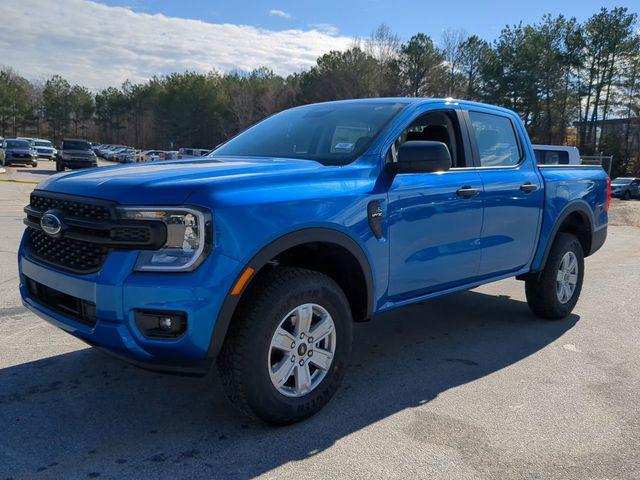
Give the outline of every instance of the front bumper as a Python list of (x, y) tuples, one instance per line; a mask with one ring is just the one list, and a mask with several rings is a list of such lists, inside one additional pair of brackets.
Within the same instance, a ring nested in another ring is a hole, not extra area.
[(19, 156), (21, 157), (11, 156), (6, 156), (5, 159), (5, 165), (15, 164), (19, 164), (28, 165), (33, 163), (37, 161), (37, 157), (27, 157)]
[(94, 168), (98, 166), (97, 161), (72, 159), (63, 159), (62, 164), (66, 167), (73, 169)]
[[(212, 361), (209, 355), (212, 335), (220, 310), (240, 267), (238, 262), (222, 255), (212, 253), (197, 270), (187, 273), (148, 273), (132, 272), (138, 253), (116, 251), (111, 253), (100, 272), (87, 275), (78, 275), (58, 270), (28, 257), (25, 251), (23, 238), (19, 253), (20, 291), (24, 305), (43, 319), (91, 345), (98, 347), (141, 367), (173, 373), (205, 375)], [(81, 300), (95, 304), (97, 321), (93, 326), (82, 323), (44, 305), (30, 294), (26, 279), (30, 279)], [(135, 310), (169, 311), (184, 312), (189, 320), (186, 332), (179, 339), (151, 339), (142, 335), (134, 320)]]

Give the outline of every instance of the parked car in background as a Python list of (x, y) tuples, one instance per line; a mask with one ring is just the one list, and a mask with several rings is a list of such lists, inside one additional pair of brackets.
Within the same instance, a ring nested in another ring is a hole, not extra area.
[(100, 150), (100, 156), (106, 160), (110, 159), (110, 158), (114, 153), (116, 151), (120, 149), (126, 147), (123, 145), (108, 145), (106, 146)]
[(91, 145), (88, 141), (80, 139), (63, 139), (61, 145), (59, 154), (56, 160), (56, 171), (63, 171), (67, 168), (76, 169), (97, 167), (97, 157), (93, 151)]
[(113, 161), (117, 161), (118, 156), (122, 151), (126, 150), (127, 147), (123, 146), (117, 146), (113, 148), (106, 151), (104, 158), (106, 160)]
[(620, 177), (612, 180), (611, 185), (612, 191), (611, 193), (613, 197), (620, 198), (624, 200), (628, 200), (632, 198), (640, 198), (640, 178), (626, 177)]
[(163, 155), (167, 153), (162, 150), (146, 150), (141, 152), (137, 160), (139, 163), (157, 161), (163, 159)]
[(123, 163), (134, 163), (134, 159), (139, 150), (131, 148), (126, 148), (120, 151), (119, 151), (117, 155), (113, 160)]
[(202, 157), (207, 155), (212, 149), (192, 148), (179, 148), (177, 158), (185, 158)]
[(57, 151), (54, 147), (51, 141), (48, 140), (35, 138), (33, 141), (39, 158), (44, 158), (48, 160), (55, 160), (57, 155)]
[(573, 146), (566, 146), (544, 145), (534, 144), (533, 147), (537, 163), (540, 165), (578, 165), (582, 163), (580, 157), (579, 150)]
[(177, 159), (180, 157), (178, 156), (179, 152), (177, 151), (164, 151), (160, 156), (160, 160), (172, 160)]
[(35, 168), (38, 164), (38, 156), (37, 152), (30, 141), (25, 139), (8, 139), (4, 141), (4, 156), (3, 165), (7, 166), (9, 165), (18, 164), (29, 165)]
[(5, 147), (4, 138), (2, 137), (0, 137), (0, 166), (2, 166), (6, 163), (4, 161), (5, 159), (5, 150), (4, 152)]

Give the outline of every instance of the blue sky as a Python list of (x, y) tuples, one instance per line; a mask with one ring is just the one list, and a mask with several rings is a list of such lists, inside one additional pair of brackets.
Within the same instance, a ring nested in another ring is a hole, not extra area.
[(95, 90), (111, 86), (119, 86), (125, 81), (144, 82), (155, 76), (185, 71), (210, 72), (249, 71), (264, 66), (278, 74), (285, 75), (311, 68), (319, 56), (332, 50), (343, 50), (353, 45), (355, 38), (367, 38), (380, 23), (385, 23), (404, 40), (418, 32), (427, 33), (438, 43), (445, 29), (460, 29), (488, 40), (494, 39), (506, 24), (538, 22), (545, 13), (574, 16), (583, 21), (603, 7), (625, 6), (640, 14), (640, 0), (620, 0), (615, 2), (542, 0), (523, 2), (515, 0), (482, 1), (374, 0), (251, 0), (247, 1), (165, 0), (1, 0), (3, 8), (1, 15), (4, 28), (0, 28), (0, 65), (8, 66), (31, 80), (43, 82), (55, 74)]
[[(405, 39), (420, 30), (437, 38), (441, 31), (448, 28), (460, 28), (487, 39), (495, 38), (505, 24), (538, 21), (545, 13), (562, 14), (584, 20), (603, 7), (624, 6), (640, 14), (640, 1), (552, 0), (535, 0), (525, 1), (511, 0), (481, 1), (379, 0), (265, 0), (233, 1), (181, 0), (100, 0), (104, 4), (129, 7), (135, 11), (150, 13), (162, 13), (169, 16), (201, 20), (214, 23), (225, 22), (250, 25), (271, 29), (306, 28), (310, 25), (326, 24), (335, 26), (342, 35), (365, 37), (380, 23), (385, 23)], [(270, 10), (278, 10), (290, 16), (270, 14)]]

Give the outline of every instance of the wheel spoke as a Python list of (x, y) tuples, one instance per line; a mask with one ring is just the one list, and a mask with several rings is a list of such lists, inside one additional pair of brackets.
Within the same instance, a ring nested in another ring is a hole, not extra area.
[(310, 374), (309, 367), (306, 362), (303, 366), (296, 365), (295, 372), (296, 384), (296, 388), (299, 393), (303, 393), (309, 390), (311, 383), (311, 379)]
[(277, 348), (286, 352), (290, 352), (293, 347), (291, 345), (295, 343), (295, 339), (292, 334), (291, 334), (281, 327), (279, 327), (275, 333), (271, 344), (273, 348)]
[(296, 336), (299, 337), (303, 333), (306, 335), (308, 335), (311, 326), (313, 310), (312, 306), (308, 304), (299, 306), (296, 312), (297, 321), (296, 324)]
[(568, 283), (573, 286), (577, 284), (577, 274), (570, 274), (568, 277)]
[(565, 302), (569, 300), (571, 297), (571, 290), (569, 285), (565, 283), (564, 288), (564, 295), (563, 297)]
[(567, 268), (567, 272), (573, 272), (577, 265), (577, 260), (574, 254), (569, 257), (569, 260)]
[(563, 282), (564, 280), (564, 271), (560, 269), (558, 272), (557, 277), (557, 282)]
[(299, 305), (291, 309), (282, 319), (272, 335), (266, 362), (271, 381), (273, 385), (279, 393), (288, 397), (303, 397), (316, 388), (330, 372), (337, 345), (336, 338), (337, 333), (334, 321), (330, 313), (321, 305), (314, 303), (308, 303)]
[(275, 383), (280, 386), (284, 384), (290, 377), (296, 367), (296, 363), (292, 362), (291, 361), (289, 356), (285, 356), (277, 367), (275, 371), (271, 373), (272, 378)]
[(321, 369), (327, 371), (330, 367), (333, 357), (331, 352), (316, 347), (313, 351), (313, 356), (309, 358), (309, 361)]
[(323, 340), (328, 335), (333, 332), (334, 326), (332, 320), (326, 315), (314, 328), (309, 335), (313, 338), (313, 342), (317, 343)]

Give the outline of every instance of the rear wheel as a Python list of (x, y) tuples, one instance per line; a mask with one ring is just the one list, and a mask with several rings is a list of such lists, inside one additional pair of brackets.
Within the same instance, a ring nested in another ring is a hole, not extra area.
[(627, 190), (624, 194), (623, 197), (624, 200), (630, 200), (631, 196), (630, 191)]
[(63, 169), (65, 169), (63, 165), (60, 161), (56, 161), (56, 171), (60, 172), (65, 170)]
[(218, 366), (226, 393), (232, 404), (247, 414), (267, 422), (281, 425), (294, 423), (315, 414), (330, 400), (338, 388), (350, 355), (352, 335), (352, 320), (349, 305), (343, 292), (332, 279), (320, 273), (298, 268), (278, 267), (260, 277), (248, 292), (231, 326), (218, 361)]
[(34, 161), (31, 163), (31, 167), (36, 168), (38, 165), (38, 161)]
[(575, 236), (565, 233), (559, 233), (555, 240), (545, 266), (541, 273), (525, 282), (525, 291), (528, 304), (533, 313), (544, 319), (560, 319), (569, 315), (577, 303), (582, 287), (584, 271), (584, 255), (581, 245)]

